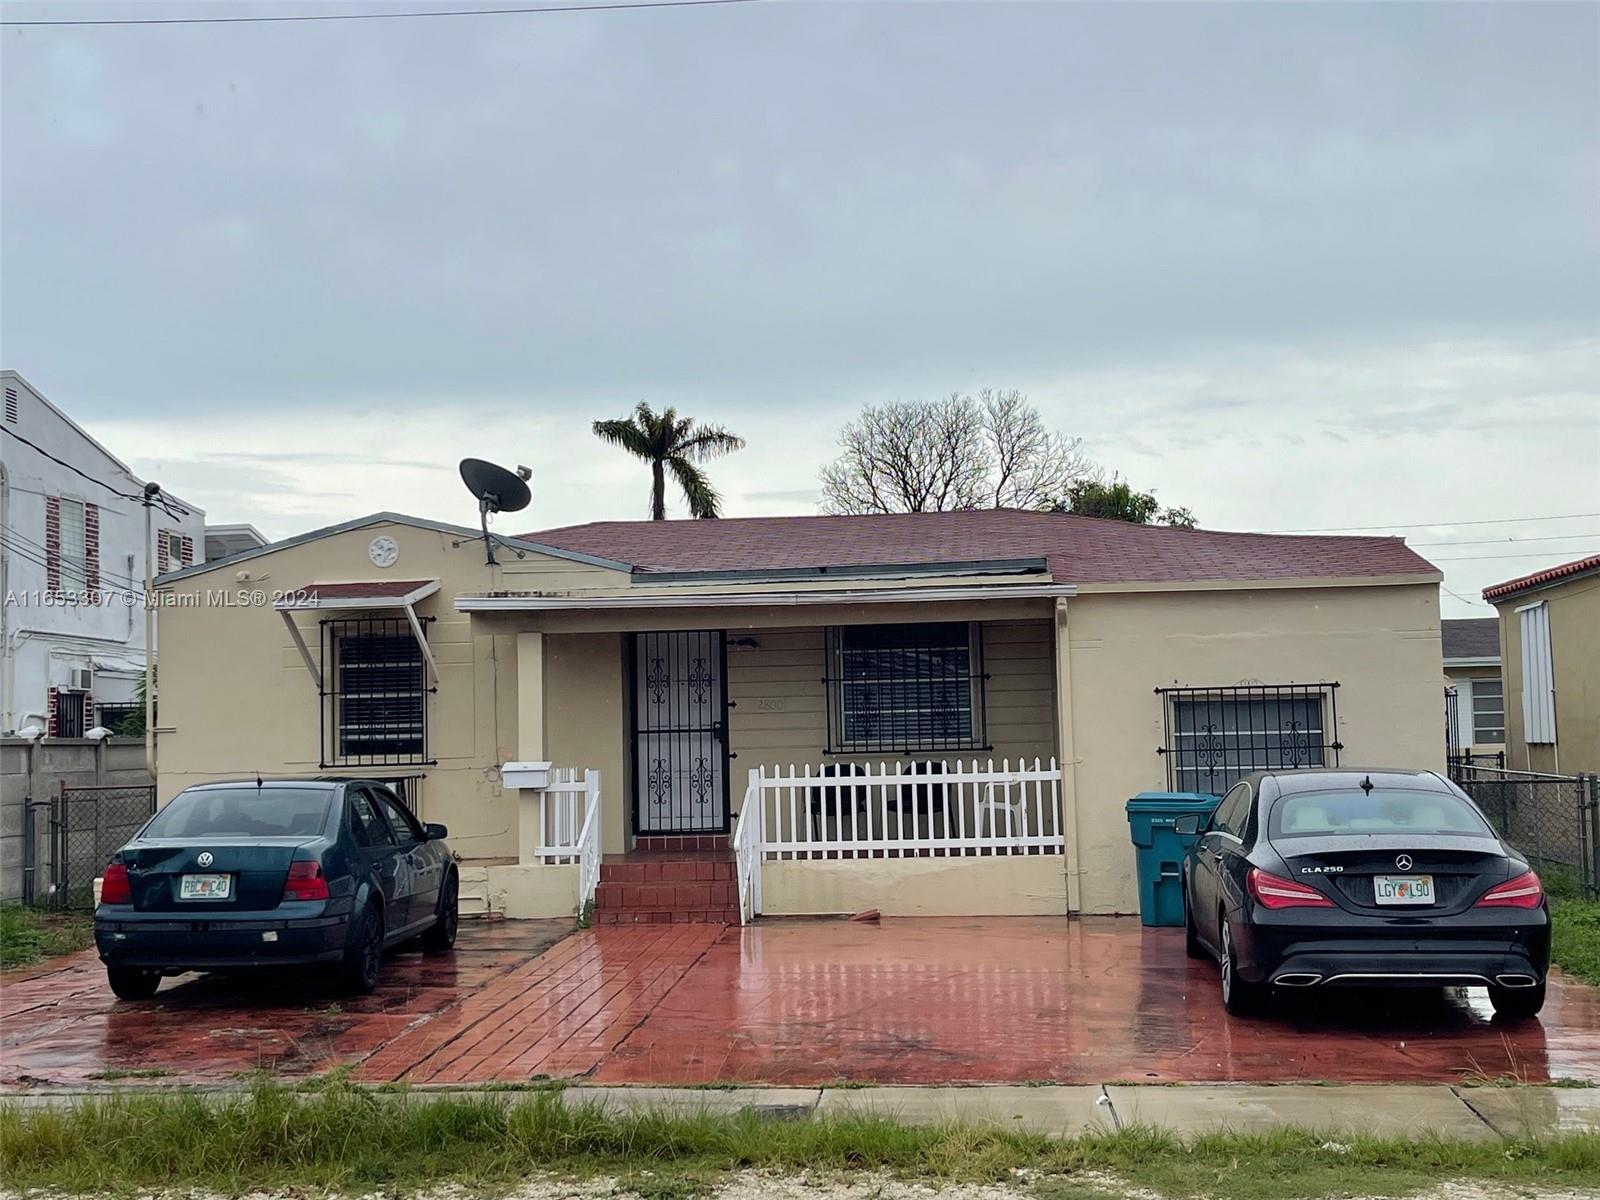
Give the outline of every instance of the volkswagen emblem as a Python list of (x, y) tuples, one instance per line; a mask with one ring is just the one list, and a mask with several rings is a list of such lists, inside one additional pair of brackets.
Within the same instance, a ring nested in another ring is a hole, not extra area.
[[(211, 852), (201, 852), (197, 857), (197, 864), (201, 867), (210, 867), (214, 861), (214, 857)], [(1407, 862), (1409, 865), (1409, 858)]]
[[(1414, 867), (1413, 858), (1407, 854), (1401, 854), (1396, 858), (1395, 863), (1396, 867), (1402, 871), (1409, 871)], [(207, 865), (203, 862), (202, 865)]]

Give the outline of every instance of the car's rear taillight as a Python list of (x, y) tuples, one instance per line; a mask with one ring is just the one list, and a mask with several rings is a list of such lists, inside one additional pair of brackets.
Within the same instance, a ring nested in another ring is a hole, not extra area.
[(128, 904), (132, 902), (130, 881), (126, 867), (118, 862), (112, 862), (106, 866), (102, 875), (100, 903), (105, 904)]
[(1491, 888), (1475, 902), (1477, 907), (1496, 906), (1532, 909), (1538, 907), (1543, 900), (1542, 885), (1536, 873), (1528, 871), (1506, 882)]
[(1295, 907), (1334, 907), (1333, 902), (1326, 896), (1311, 887), (1267, 873), (1257, 868), (1250, 868), (1246, 878), (1247, 887), (1251, 896), (1264, 907), (1270, 909), (1283, 909)]
[(312, 861), (296, 861), (291, 863), (285, 882), (282, 897), (284, 901), (324, 900), (329, 898), (329, 891), (319, 863)]

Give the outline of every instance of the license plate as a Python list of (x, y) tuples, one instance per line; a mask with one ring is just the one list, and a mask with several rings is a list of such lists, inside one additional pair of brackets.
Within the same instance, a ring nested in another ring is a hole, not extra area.
[(230, 874), (190, 874), (181, 876), (180, 887), (180, 898), (188, 900), (224, 900), (230, 898), (232, 878)]
[(1397, 876), (1393, 875), (1374, 876), (1375, 900), (1378, 905), (1432, 905), (1435, 899), (1432, 875)]

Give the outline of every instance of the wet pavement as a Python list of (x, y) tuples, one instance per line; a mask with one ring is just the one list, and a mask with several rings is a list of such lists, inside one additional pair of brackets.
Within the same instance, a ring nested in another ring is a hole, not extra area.
[(103, 968), (91, 949), (29, 970), (0, 973), (0, 1085), (116, 1081), (122, 1083), (229, 1082), (258, 1069), (298, 1078), (364, 1058), (412, 1026), (459, 1002), (507, 970), (537, 954), (571, 930), (570, 920), (549, 921), (464, 923), (456, 951), (432, 957), (414, 949), (393, 953), (385, 960), (377, 991), (367, 997), (344, 996), (310, 971), (294, 970), (231, 977), (191, 975), (164, 981), (154, 1000), (134, 1003), (118, 1002), (107, 987)]
[(1186, 959), (1180, 930), (1144, 929), (1134, 918), (887, 919), (880, 924), (770, 921), (747, 929), (709, 925), (638, 926), (580, 931), (550, 946), (562, 922), (467, 922), (454, 955), (402, 954), (387, 962), (378, 993), (352, 1002), (287, 975), (261, 982), (189, 977), (165, 983), (154, 1001), (128, 1004), (113, 1000), (91, 953), (30, 978), (0, 978), (0, 1082), (80, 1082), (155, 1069), (167, 1080), (219, 1081), (258, 1067), (298, 1076), (353, 1062), (358, 1079), (443, 1084), (581, 1076), (597, 1082), (675, 1084), (734, 1082), (813, 1086), (847, 1081), (884, 1083), (1455, 1082), (1477, 1079), (1600, 1079), (1600, 989), (1553, 977), (1547, 1006), (1538, 1020), (1510, 1023), (1494, 1020), (1482, 991), (1346, 991), (1292, 995), (1269, 1018), (1229, 1019), (1220, 1007), (1215, 966)]

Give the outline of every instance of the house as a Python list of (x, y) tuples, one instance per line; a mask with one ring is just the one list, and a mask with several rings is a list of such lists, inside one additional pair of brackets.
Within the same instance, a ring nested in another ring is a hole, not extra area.
[(1449, 712), (1451, 744), (1464, 755), (1493, 755), (1503, 750), (1505, 738), (1505, 707), (1499, 644), (1499, 621), (1497, 617), (1463, 619), (1445, 619), (1441, 621), (1444, 673), (1447, 686), (1455, 696)]
[(1486, 588), (1482, 597), (1497, 608), (1499, 637), (1507, 689), (1506, 722), (1507, 766), (1519, 770), (1555, 773), (1600, 773), (1600, 555), (1593, 555)]
[(242, 524), (209, 524), (204, 527), (204, 561), (210, 561), (266, 546), (268, 541), (253, 525)]
[[(145, 671), (144, 587), (147, 546), (142, 480), (15, 371), (3, 371), (4, 409), (0, 429), (0, 596), (4, 597), (0, 632), (0, 733), (34, 727), (53, 737), (80, 737), (96, 724), (114, 729), (134, 704), (135, 688)], [(204, 513), (168, 494), (152, 512), (153, 574), (193, 565), (203, 535)]]
[(463, 863), (463, 894), (512, 917), (565, 913), (595, 894), (600, 919), (670, 920), (727, 913), (735, 901), (746, 914), (1134, 912), (1138, 901), (1123, 801), (1144, 789), (1224, 791), (1251, 768), (1366, 763), (1440, 768), (1438, 571), (1396, 538), (1275, 536), (1147, 527), (1060, 514), (991, 510), (903, 515), (596, 523), (496, 539), (492, 566), (477, 530), (383, 512), (162, 577), (162, 703), (157, 764), (161, 799), (199, 781), (239, 775), (331, 772), (388, 778), (427, 820), (445, 823)]

